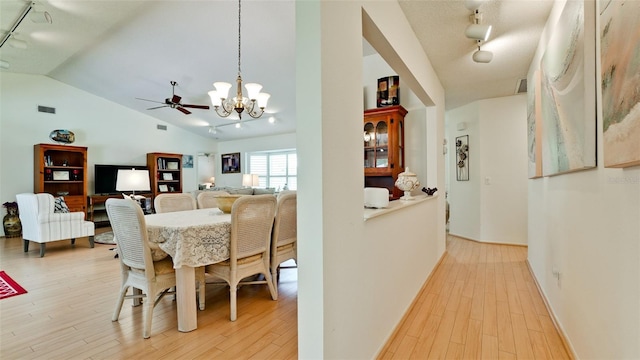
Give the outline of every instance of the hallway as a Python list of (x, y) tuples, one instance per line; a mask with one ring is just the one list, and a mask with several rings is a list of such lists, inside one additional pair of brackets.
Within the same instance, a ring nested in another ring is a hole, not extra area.
[(565, 348), (527, 266), (527, 247), (481, 243), (449, 235), (447, 239), (447, 252), (427, 283), (420, 292), (409, 312), (392, 338), (380, 354), (379, 359), (414, 359), (437, 358), (466, 359), (571, 359)]

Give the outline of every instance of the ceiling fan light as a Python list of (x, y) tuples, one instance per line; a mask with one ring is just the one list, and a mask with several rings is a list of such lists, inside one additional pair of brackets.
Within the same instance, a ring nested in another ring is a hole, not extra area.
[(222, 82), (215, 82), (213, 85), (216, 89), (219, 98), (223, 99), (227, 99), (229, 91), (232, 86), (230, 83)]
[(262, 85), (255, 83), (248, 83), (244, 85), (247, 90), (248, 94), (248, 98), (251, 100), (255, 100), (258, 98), (261, 88), (262, 90)]
[(493, 53), (489, 51), (477, 50), (477, 51), (473, 53), (472, 58), (475, 62), (480, 63), (490, 63), (493, 57)]
[(257, 99), (258, 107), (263, 109), (266, 108), (269, 98), (270, 98), (270, 94), (266, 93), (259, 93), (257, 97)]
[(217, 92), (218, 91), (213, 90), (211, 91), (209, 91), (208, 94), (210, 96), (212, 105), (215, 107), (217, 107), (221, 106), (221, 99)]
[(492, 29), (492, 25), (471, 24), (466, 28), (465, 33), (466, 37), (471, 39), (478, 40), (486, 41), (489, 37)]

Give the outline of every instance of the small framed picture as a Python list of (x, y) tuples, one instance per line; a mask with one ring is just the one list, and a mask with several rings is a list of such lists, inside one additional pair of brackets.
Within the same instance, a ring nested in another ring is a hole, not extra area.
[(240, 155), (239, 151), (238, 153), (221, 154), (222, 174), (231, 173), (237, 173), (241, 172)]
[(168, 192), (168, 186), (166, 185), (161, 184), (160, 186), (159, 184), (159, 191), (162, 192)]
[(173, 174), (171, 173), (165, 173), (161, 174), (163, 175), (163, 180), (173, 180)]
[(67, 171), (53, 171), (53, 180), (56, 181), (68, 181), (69, 179), (69, 172)]
[(179, 164), (178, 162), (167, 162), (167, 169), (172, 170), (178, 170)]

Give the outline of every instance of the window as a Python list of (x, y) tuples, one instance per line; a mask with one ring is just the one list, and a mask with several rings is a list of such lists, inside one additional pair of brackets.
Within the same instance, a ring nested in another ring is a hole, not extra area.
[(295, 150), (287, 150), (283, 151), (263, 152), (248, 153), (248, 167), (249, 173), (259, 175), (259, 187), (274, 188), (278, 191), (286, 189), (293, 190), (297, 190), (297, 155)]

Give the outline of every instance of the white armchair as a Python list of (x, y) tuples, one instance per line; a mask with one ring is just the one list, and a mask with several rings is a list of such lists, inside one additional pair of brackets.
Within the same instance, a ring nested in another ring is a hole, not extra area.
[(84, 221), (84, 212), (54, 213), (54, 198), (51, 194), (45, 193), (31, 194), (33, 193), (24, 193), (16, 195), (23, 232), (24, 252), (28, 252), (29, 241), (40, 243), (40, 256), (43, 257), (45, 253), (45, 244), (48, 242), (70, 239), (73, 245), (76, 237), (89, 237), (90, 248), (94, 248), (94, 238), (95, 230), (94, 223), (89, 221)]

